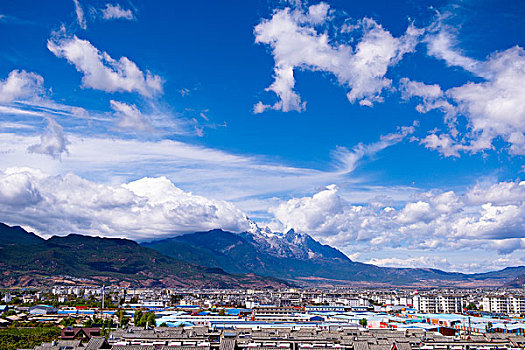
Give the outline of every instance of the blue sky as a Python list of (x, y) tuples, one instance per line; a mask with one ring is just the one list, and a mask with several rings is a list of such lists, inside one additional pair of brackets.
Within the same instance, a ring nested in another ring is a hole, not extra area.
[(277, 232), (293, 228), (340, 249), (356, 260), (390, 266), (426, 266), (461, 271), (484, 271), (524, 263), (525, 235), (525, 50), (525, 4), (513, 1), (280, 1), (217, 1), (166, 2), (64, 0), (47, 3), (32, 1), (2, 1), (0, 7), (0, 212), (6, 223), (21, 225), (44, 236), (73, 232), (144, 240), (217, 227), (237, 231), (253, 229), (252, 220)]

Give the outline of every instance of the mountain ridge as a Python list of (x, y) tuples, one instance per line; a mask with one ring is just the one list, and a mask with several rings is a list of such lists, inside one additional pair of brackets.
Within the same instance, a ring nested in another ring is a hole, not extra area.
[(58, 280), (63, 283), (78, 279), (92, 283), (111, 283), (124, 285), (216, 288), (279, 287), (290, 285), (309, 286), (335, 286), (339, 285), (368, 286), (446, 287), (520, 286), (525, 280), (525, 266), (511, 267), (484, 273), (470, 274), (451, 272), (430, 268), (405, 268), (383, 267), (353, 261), (337, 249), (319, 242), (307, 234), (290, 230), (284, 233), (277, 233), (257, 228), (251, 232), (234, 233), (219, 229), (193, 233), (142, 243), (122, 238), (104, 238), (72, 233), (66, 236), (52, 236), (46, 240), (19, 227), (0, 224), (0, 282), (1, 286), (27, 286), (37, 284), (47, 284)]
[(384, 286), (390, 285), (422, 287), (431, 286), (456, 286), (460, 287), (479, 286), (500, 286), (525, 273), (525, 267), (513, 267), (485, 273), (469, 274), (445, 271), (433, 268), (405, 268), (383, 267), (353, 261), (337, 249), (320, 243), (309, 235), (291, 230), (285, 233), (267, 232), (256, 227), (249, 232), (234, 233), (218, 229), (209, 231), (191, 233), (141, 244), (170, 256), (187, 261), (197, 262), (202, 265), (223, 268), (226, 272), (245, 273), (250, 272), (266, 276), (280, 277), (300, 284), (311, 285), (329, 285), (356, 284)]
[(66, 236), (53, 236), (46, 240), (41, 239), (34, 244), (27, 244), (25, 229), (4, 228), (4, 232), (10, 233), (10, 240), (4, 236), (4, 242), (8, 243), (0, 247), (0, 285), (4, 287), (45, 285), (55, 283), (72, 283), (79, 282), (97, 284), (116, 284), (124, 286), (165, 287), (233, 288), (248, 288), (283, 287), (290, 284), (276, 278), (259, 276), (251, 274), (231, 274), (218, 268), (213, 269), (186, 262), (182, 262), (140, 245), (135, 241), (119, 238), (105, 238), (76, 234), (70, 234)]

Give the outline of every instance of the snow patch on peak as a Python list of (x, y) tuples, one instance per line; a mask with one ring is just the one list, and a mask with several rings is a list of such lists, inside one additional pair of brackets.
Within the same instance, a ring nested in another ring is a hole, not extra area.
[(275, 256), (283, 258), (294, 258), (306, 260), (307, 259), (326, 258), (325, 253), (327, 253), (326, 249), (320, 243), (316, 241), (307, 234), (297, 232), (292, 228), (284, 233), (274, 232), (267, 226), (264, 228), (259, 227), (253, 220), (249, 220), (250, 224), (250, 230), (242, 235), (252, 242), (259, 251)]

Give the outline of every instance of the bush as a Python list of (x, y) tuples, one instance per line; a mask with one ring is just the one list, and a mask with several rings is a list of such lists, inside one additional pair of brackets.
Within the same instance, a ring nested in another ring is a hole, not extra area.
[(12, 328), (0, 329), (0, 349), (5, 350), (27, 349), (35, 347), (36, 345), (40, 345), (44, 342), (49, 342), (57, 338), (60, 334), (60, 329), (56, 327), (37, 327), (35, 328)]

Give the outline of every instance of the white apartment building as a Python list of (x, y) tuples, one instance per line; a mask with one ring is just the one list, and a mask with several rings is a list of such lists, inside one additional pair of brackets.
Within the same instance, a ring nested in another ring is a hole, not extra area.
[(509, 314), (525, 314), (525, 295), (513, 295), (507, 294), (505, 295), (491, 295), (484, 297), (482, 302), (483, 310), (489, 312)]
[(458, 295), (444, 294), (440, 294), (420, 295), (418, 294), (413, 296), (413, 304), (414, 308), (423, 313), (461, 313), (463, 305), (463, 297)]

